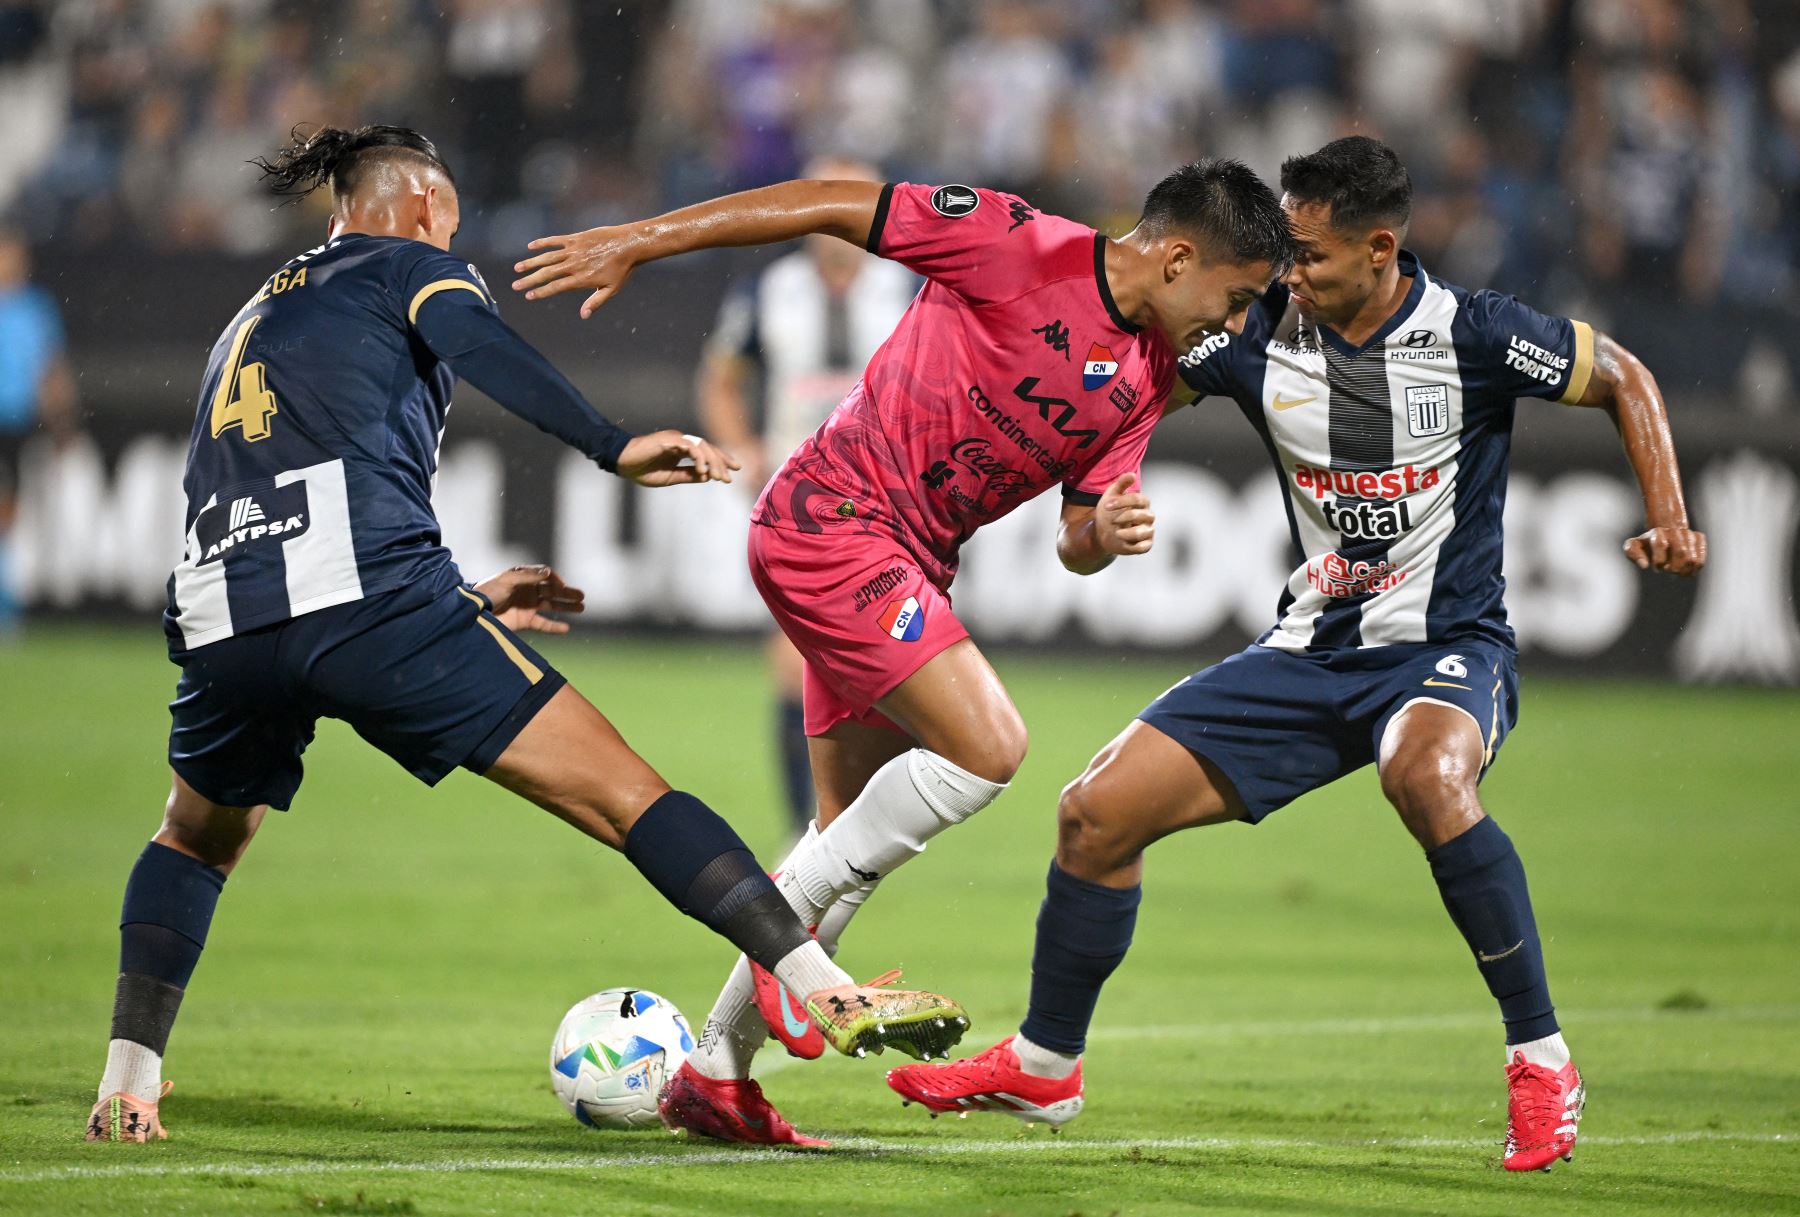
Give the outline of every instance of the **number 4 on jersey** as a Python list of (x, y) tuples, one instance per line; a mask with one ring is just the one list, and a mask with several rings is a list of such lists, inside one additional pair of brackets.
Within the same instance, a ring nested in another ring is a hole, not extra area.
[(266, 370), (263, 363), (241, 364), (248, 338), (260, 320), (261, 316), (251, 316), (239, 328), (234, 336), (230, 353), (213, 398), (211, 414), (211, 435), (217, 440), (227, 428), (238, 427), (246, 441), (253, 442), (265, 439), (271, 434), (269, 420), (278, 410), (276, 400), (266, 381)]

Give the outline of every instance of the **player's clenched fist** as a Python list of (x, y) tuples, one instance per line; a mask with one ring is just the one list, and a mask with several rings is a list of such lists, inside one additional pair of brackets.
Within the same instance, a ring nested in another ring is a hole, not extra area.
[(1683, 527), (1656, 527), (1626, 541), (1623, 547), (1627, 556), (1640, 570), (1655, 570), (1683, 576), (1693, 576), (1704, 566), (1707, 554), (1705, 535), (1699, 531)]
[(1127, 473), (1116, 479), (1102, 495), (1096, 507), (1095, 522), (1095, 536), (1103, 552), (1114, 555), (1141, 554), (1150, 551), (1154, 536), (1154, 518), (1148, 496), (1135, 489), (1138, 479), (1136, 473)]
[(624, 448), (616, 465), (619, 475), (646, 486), (656, 487), (711, 481), (732, 482), (732, 472), (742, 468), (741, 462), (731, 454), (699, 437), (669, 429), (635, 437)]
[(512, 283), (513, 289), (534, 300), (578, 289), (592, 289), (592, 293), (582, 304), (580, 314), (585, 319), (622, 287), (640, 261), (635, 252), (638, 244), (634, 226), (624, 225), (597, 228), (574, 234), (544, 237), (532, 241), (527, 248), (538, 252), (514, 265), (515, 272), (523, 276)]

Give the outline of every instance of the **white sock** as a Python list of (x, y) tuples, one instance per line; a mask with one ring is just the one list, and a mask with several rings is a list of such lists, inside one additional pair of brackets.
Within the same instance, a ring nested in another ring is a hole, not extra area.
[(1014, 1036), (1012, 1047), (1024, 1072), (1033, 1076), (1057, 1079), (1065, 1078), (1073, 1073), (1079, 1062), (1079, 1056), (1066, 1055), (1033, 1043), (1021, 1033)]
[(811, 856), (811, 852), (816, 846), (820, 833), (814, 821), (792, 848), (777, 870), (776, 886), (795, 913), (808, 928), (818, 925), (831, 901), (815, 901), (809, 891), (799, 880), (796, 873), (800, 858)]
[(835, 958), (843, 931), (878, 885), (878, 881), (861, 884), (842, 895), (823, 914), (818, 923), (816, 937), (827, 954)]
[(1572, 1059), (1561, 1032), (1540, 1039), (1516, 1044), (1508, 1044), (1506, 1049), (1507, 1059), (1510, 1063), (1514, 1053), (1521, 1053), (1527, 1062), (1559, 1071)]
[(987, 781), (924, 749), (912, 749), (882, 765), (852, 804), (809, 843), (803, 841), (790, 858), (794, 881), (812, 903), (824, 910), (853, 888), (877, 881), (920, 852), (936, 833), (973, 815), (1004, 792), (1006, 785)]
[(771, 970), (777, 979), (794, 995), (802, 1000), (807, 996), (820, 990), (853, 984), (851, 977), (835, 965), (817, 941), (810, 939), (783, 957)]
[(134, 1041), (123, 1039), (113, 1039), (109, 1042), (107, 1060), (97, 1098), (105, 1099), (116, 1093), (127, 1093), (147, 1102), (158, 1102), (161, 1083), (161, 1055)]
[(748, 1077), (755, 1052), (767, 1038), (768, 1029), (753, 1002), (753, 984), (748, 960), (740, 954), (738, 961), (701, 1029), (697, 1045), (687, 1061), (703, 1076), (716, 1079), (743, 1079)]

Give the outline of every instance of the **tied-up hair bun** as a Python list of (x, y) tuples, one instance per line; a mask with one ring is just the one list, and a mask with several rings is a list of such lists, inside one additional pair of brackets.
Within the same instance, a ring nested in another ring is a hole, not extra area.
[(299, 125), (290, 131), (290, 143), (270, 157), (260, 157), (248, 162), (260, 168), (263, 178), (275, 193), (299, 199), (326, 185), (345, 192), (353, 187), (352, 177), (364, 154), (378, 149), (416, 156), (449, 176), (450, 172), (431, 141), (413, 129), (377, 124), (349, 130), (324, 125), (305, 135)]

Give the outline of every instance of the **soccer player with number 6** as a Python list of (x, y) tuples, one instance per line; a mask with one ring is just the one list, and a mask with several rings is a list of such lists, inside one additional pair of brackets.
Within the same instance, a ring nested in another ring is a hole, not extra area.
[[(749, 547), (752, 576), (774, 618), (805, 659), (805, 715), (820, 814), (778, 871), (780, 891), (829, 949), (879, 882), (941, 831), (974, 815), (1003, 792), (1025, 755), (1026, 728), (1001, 683), (952, 611), (948, 593), (961, 545), (974, 531), (1055, 486), (1064, 498), (1056, 552), (1068, 569), (1085, 575), (1153, 545), (1154, 521), (1138, 469), (1175, 377), (1175, 357), (1211, 332), (1237, 332), (1250, 305), (1290, 262), (1291, 237), (1272, 191), (1241, 163), (1210, 159), (1175, 170), (1150, 192), (1137, 228), (1117, 240), (998, 192), (968, 187), (799, 180), (706, 202), (649, 221), (535, 241), (514, 285), (532, 299), (587, 288), (584, 317), (617, 292), (638, 264), (697, 249), (773, 243), (822, 232), (912, 267), (927, 282), (850, 394), (775, 475), (756, 506)], [(754, 1051), (772, 1033), (799, 1057), (823, 1050), (778, 983), (751, 960), (740, 960), (701, 1032), (699, 1047), (664, 1093), (664, 1122), (731, 1141), (813, 1143), (783, 1122), (748, 1076)]]
[(1516, 647), (1501, 598), (1502, 509), (1515, 399), (1538, 396), (1609, 413), (1643, 492), (1649, 529), (1623, 544), (1636, 566), (1691, 577), (1705, 564), (1706, 540), (1687, 520), (1666, 409), (1650, 372), (1628, 351), (1579, 320), (1545, 315), (1497, 291), (1469, 292), (1431, 277), (1401, 245), (1410, 215), (1412, 184), (1394, 151), (1367, 137), (1346, 137), (1283, 164), (1284, 204), (1300, 248), (1293, 269), (1253, 307), (1243, 331), (1214, 336), (1181, 359), (1186, 398), (1231, 397), (1276, 461), (1299, 564), (1279, 596), (1276, 625), (1247, 650), (1180, 682), (1140, 714), (1062, 793), (1057, 847), (1038, 921), (1028, 1013), (1018, 1033), (965, 1061), (892, 1070), (890, 1086), (933, 1111), (990, 1110), (1060, 1126), (1084, 1104), (1080, 1060), (1100, 989), (1130, 948), (1147, 846), (1180, 829), (1233, 821), (1258, 822), (1298, 796), (1375, 763), (1384, 793), (1423, 850), (1443, 903), (1498, 1007), (1505, 1033), (1508, 1122), (1502, 1161), (1508, 1171), (1547, 1170), (1573, 1153), (1586, 1092), (1555, 1015), (1524, 867), (1509, 837), (1484, 810), (1477, 789), (1517, 716)]
[(111, 1044), (87, 1139), (140, 1142), (161, 1137), (162, 1055), (225, 883), (272, 806), (286, 810), (302, 781), (302, 756), (320, 716), (338, 717), (429, 785), (463, 766), (528, 799), (624, 855), (676, 907), (715, 930), (805, 998), (802, 1018), (838, 1050), (855, 1056), (953, 1024), (963, 1011), (941, 996), (852, 983), (810, 936), (731, 827), (695, 796), (673, 790), (515, 629), (565, 631), (546, 611), (581, 611), (582, 596), (545, 567), (517, 568), (471, 588), (441, 543), (430, 499), (439, 442), (457, 375), (610, 471), (650, 487), (730, 480), (737, 461), (703, 440), (668, 430), (635, 437), (601, 417), (566, 379), (503, 322), (479, 274), (447, 252), (460, 220), (454, 180), (432, 143), (412, 130), (377, 125), (352, 132), (325, 127), (261, 164), (279, 192), (303, 194), (327, 184), (334, 203), (326, 243), (287, 262), (245, 305), (214, 346), (201, 392), (185, 475), (187, 551), (171, 577), (165, 622), (171, 657), (181, 668), (169, 748), (173, 784), (161, 829), (139, 857), (126, 884)]

